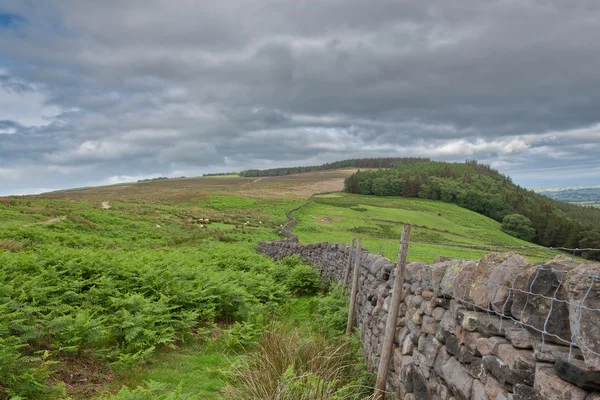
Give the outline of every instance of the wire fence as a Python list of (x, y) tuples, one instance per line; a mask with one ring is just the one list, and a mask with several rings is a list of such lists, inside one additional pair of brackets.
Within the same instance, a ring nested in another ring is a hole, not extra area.
[[(583, 359), (595, 368), (600, 370), (600, 338), (597, 333), (597, 328), (600, 324), (600, 263), (592, 260), (600, 260), (600, 249), (551, 248), (540, 246), (482, 246), (465, 244), (443, 243), (411, 242), (408, 251), (409, 262), (420, 261), (427, 263), (418, 279), (406, 273), (403, 277), (404, 286), (417, 284), (424, 290), (431, 290), (456, 300), (467, 310), (486, 314), (498, 334), (517, 328), (525, 328), (539, 344), (542, 353), (547, 342), (564, 346), (565, 353), (568, 346), (568, 361), (574, 358)], [(385, 245), (379, 244), (368, 249), (396, 261), (399, 249), (398, 245)], [(436, 275), (436, 265), (446, 265), (446, 281)], [(487, 263), (482, 267), (478, 260), (482, 260)]]
[[(584, 263), (592, 262), (595, 260), (600, 260), (600, 249), (586, 248), (547, 247), (534, 245), (526, 246), (482, 245), (476, 245), (452, 243), (428, 242), (411, 242), (409, 248), (409, 253), (408, 258), (409, 262), (416, 261), (421, 261), (430, 263), (442, 257), (447, 257), (451, 259), (477, 260), (490, 253), (504, 253), (509, 252), (521, 255), (533, 263), (546, 262), (559, 257), (565, 257), (573, 262)], [(385, 256), (391, 260), (397, 259), (398, 249), (398, 244), (392, 243), (365, 245), (369, 251)]]

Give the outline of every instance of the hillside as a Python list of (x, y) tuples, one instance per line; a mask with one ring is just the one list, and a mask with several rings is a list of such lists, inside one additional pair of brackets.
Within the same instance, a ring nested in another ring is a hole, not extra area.
[[(518, 246), (529, 246), (533, 244), (509, 235), (502, 231), (500, 223), (492, 219), (454, 204), (415, 198), (399, 198), (359, 195), (341, 193), (315, 197), (314, 201), (294, 214), (298, 224), (293, 229), (302, 244), (325, 241), (337, 243), (349, 243), (352, 237), (363, 237), (363, 246), (373, 252), (380, 253), (393, 260), (397, 257), (398, 243), (404, 223), (413, 225), (409, 254), (409, 260), (430, 262), (442, 255), (460, 258), (479, 259), (485, 252), (481, 250), (459, 247), (454, 245), (511, 247)], [(552, 258), (557, 254), (527, 250), (535, 258)], [(496, 251), (508, 251), (508, 249), (499, 249)]]
[[(44, 195), (0, 198), (0, 279), (5, 283), (1, 288), (0, 338), (1, 342), (0, 397), (89, 399), (172, 398), (178, 393), (186, 399), (229, 399), (223, 391), (247, 390), (231, 381), (232, 365), (256, 354), (253, 350), (275, 326), (283, 331), (283, 341), (293, 343), (319, 343), (337, 348), (341, 340), (354, 369), (342, 379), (330, 382), (333, 391), (346, 384), (356, 389), (354, 398), (362, 398), (372, 385), (361, 366), (360, 351), (344, 336), (347, 296), (321, 283), (319, 272), (296, 259), (274, 261), (256, 253), (258, 242), (278, 240), (287, 211), (306, 203), (313, 193), (341, 191), (345, 179), (362, 178), (365, 172), (345, 169), (260, 178), (220, 177), (173, 179), (53, 192)], [(319, 196), (295, 214), (299, 222), (294, 229), (303, 243), (322, 241), (349, 243), (352, 236), (364, 238), (364, 247), (395, 260), (402, 223), (414, 224), (409, 260), (431, 261), (443, 256), (479, 259), (486, 249), (461, 248), (453, 245), (530, 246), (527, 242), (505, 234), (497, 221), (446, 201), (339, 193)], [(558, 253), (526, 249), (522, 251), (533, 261), (552, 258)], [(387, 175), (383, 170), (368, 173)]]
[(261, 170), (253, 169), (241, 171), (239, 175), (243, 177), (256, 177), (279, 176), (283, 176), (301, 173), (352, 168), (394, 168), (402, 165), (420, 162), (429, 161), (429, 158), (411, 158), (375, 158), (353, 159), (345, 160), (324, 164), (317, 166), (291, 167), (281, 168), (265, 169)]
[(342, 191), (344, 179), (354, 173), (357, 169), (339, 169), (333, 170), (302, 173), (286, 176), (279, 176), (255, 178), (241, 177), (235, 175), (198, 177), (181, 179), (172, 179), (94, 187), (90, 187), (44, 193), (36, 196), (27, 196), (27, 198), (61, 200), (71, 200), (99, 202), (112, 200), (145, 202), (161, 202), (165, 203), (194, 201), (210, 195), (219, 194), (258, 198), (308, 198), (314, 193), (336, 191)]
[(557, 201), (514, 184), (510, 178), (489, 167), (474, 161), (463, 163), (427, 162), (405, 165), (392, 169), (383, 169), (375, 171), (359, 171), (345, 180), (345, 189), (350, 193), (367, 195), (394, 196), (435, 200), (452, 203), (484, 215), (501, 222), (505, 216), (513, 214), (522, 214), (530, 220), (535, 232), (534, 242), (541, 245), (552, 247), (586, 248), (600, 248), (600, 210), (582, 207)]

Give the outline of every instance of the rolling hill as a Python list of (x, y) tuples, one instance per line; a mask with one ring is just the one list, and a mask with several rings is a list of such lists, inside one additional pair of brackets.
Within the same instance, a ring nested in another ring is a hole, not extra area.
[(535, 231), (534, 242), (541, 245), (551, 247), (584, 248), (600, 248), (600, 209), (582, 207), (557, 201), (514, 184), (510, 178), (489, 167), (473, 161), (464, 163), (428, 162), (405, 164), (396, 168), (357, 172), (345, 180), (345, 189), (350, 193), (368, 195), (391, 196), (437, 200), (448, 203), (453, 203), (501, 222), (507, 215), (520, 214), (529, 219)]

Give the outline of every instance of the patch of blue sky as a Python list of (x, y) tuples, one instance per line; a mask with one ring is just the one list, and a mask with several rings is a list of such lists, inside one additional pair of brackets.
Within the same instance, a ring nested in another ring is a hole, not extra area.
[(6, 29), (17, 28), (25, 22), (25, 18), (15, 14), (7, 13), (0, 11), (0, 29)]

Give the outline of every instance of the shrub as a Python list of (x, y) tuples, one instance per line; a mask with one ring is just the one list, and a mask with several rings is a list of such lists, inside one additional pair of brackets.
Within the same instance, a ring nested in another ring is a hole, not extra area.
[(323, 289), (323, 286), (320, 274), (314, 267), (306, 265), (297, 265), (290, 270), (286, 281), (286, 285), (293, 294), (300, 295), (307, 295), (314, 294)]
[(328, 338), (333, 338), (345, 332), (348, 314), (348, 297), (340, 286), (336, 286), (326, 295), (318, 297), (312, 300), (311, 308), (314, 310), (315, 325), (320, 332)]
[(535, 238), (536, 232), (532, 224), (531, 220), (523, 215), (519, 214), (512, 214), (506, 215), (503, 219), (501, 229), (506, 233), (510, 235), (527, 241), (531, 241)]

